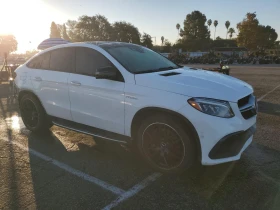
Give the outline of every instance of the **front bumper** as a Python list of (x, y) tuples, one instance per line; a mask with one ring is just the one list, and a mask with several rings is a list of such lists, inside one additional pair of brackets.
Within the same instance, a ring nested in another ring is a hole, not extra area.
[(203, 113), (196, 110), (192, 106), (187, 105), (178, 111), (183, 115), (192, 123), (197, 132), (199, 139), (201, 147), (201, 161), (202, 165), (213, 165), (232, 161), (240, 159), (242, 153), (249, 145), (252, 141), (254, 133), (256, 129), (256, 115), (248, 119), (244, 119), (238, 107), (237, 103), (230, 103), (231, 106), (235, 115), (234, 117), (230, 118), (221, 118), (208, 115)]
[(209, 157), (212, 159), (218, 159), (232, 157), (238, 155), (245, 144), (250, 137), (255, 133), (256, 129), (256, 125), (254, 125), (245, 131), (241, 131), (234, 133), (228, 135), (224, 137), (213, 147), (209, 153)]

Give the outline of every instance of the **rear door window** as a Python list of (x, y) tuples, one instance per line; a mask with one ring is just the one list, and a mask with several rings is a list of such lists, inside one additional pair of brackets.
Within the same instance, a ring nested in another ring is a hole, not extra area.
[(46, 52), (46, 53), (40, 55), (35, 57), (35, 58), (30, 61), (27, 65), (27, 67), (34, 69), (43, 69), (47, 70), (49, 69), (50, 61), (50, 52)]
[(70, 47), (65, 47), (67, 48), (54, 49), (56, 50), (51, 51), (50, 62), (50, 70), (62, 72), (74, 72), (75, 68), (75, 49)]
[(77, 47), (76, 50), (76, 73), (79, 74), (90, 76), (94, 76), (95, 74), (96, 69), (110, 66), (114, 66), (106, 57), (97, 51), (90, 48), (82, 47)]

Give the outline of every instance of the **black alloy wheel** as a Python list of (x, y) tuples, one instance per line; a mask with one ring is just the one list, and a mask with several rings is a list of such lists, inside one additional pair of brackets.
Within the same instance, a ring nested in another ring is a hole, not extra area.
[(146, 128), (143, 133), (142, 138), (142, 143), (143, 151), (151, 163), (155, 165), (159, 168), (166, 170), (170, 170), (179, 166), (182, 162), (184, 158), (185, 154), (184, 143), (179, 135), (176, 130), (169, 125), (162, 123), (153, 123)]

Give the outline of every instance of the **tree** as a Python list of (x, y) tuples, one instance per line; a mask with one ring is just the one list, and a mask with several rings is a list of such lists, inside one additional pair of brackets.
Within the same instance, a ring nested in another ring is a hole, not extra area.
[(18, 44), (16, 38), (15, 39), (14, 35), (0, 35), (0, 52), (1, 54), (5, 53), (8, 54), (17, 50), (17, 46)]
[(227, 40), (228, 29), (230, 25), (230, 22), (228, 21), (226, 21), (225, 24), (227, 30), (226, 34), (226, 38)]
[(69, 40), (74, 42), (79, 41), (78, 29), (76, 29), (77, 21), (73, 20), (68, 20), (66, 23), (66, 24), (68, 31)]
[(214, 39), (215, 41), (216, 28), (218, 24), (218, 21), (216, 19), (214, 22), (215, 31), (214, 34)]
[(50, 38), (60, 38), (61, 36), (60, 37), (60, 32), (56, 24), (54, 23), (56, 22), (52, 22), (51, 24), (50, 31)]
[(176, 24), (176, 28), (178, 31), (178, 36), (180, 32), (179, 33), (180, 28), (180, 24), (178, 23)]
[(58, 32), (59, 30), (60, 38), (61, 38), (63, 34), (63, 25), (59, 24), (56, 24), (57, 28)]
[(91, 41), (110, 41), (108, 40), (114, 41), (127, 42), (139, 44), (141, 43), (140, 40), (141, 35), (136, 27), (129, 23), (122, 21), (116, 22), (112, 25), (108, 22), (107, 18), (101, 15), (94, 16), (83, 16), (79, 17), (78, 21), (72, 20), (68, 20), (66, 24), (69, 38), (71, 39), (69, 40), (74, 42)]
[(272, 47), (274, 45), (278, 35), (275, 30), (271, 26), (267, 26), (259, 25), (259, 21), (256, 17), (256, 13), (247, 13), (245, 19), (241, 22), (237, 24), (237, 28), (239, 31), (239, 35), (238, 33), (237, 40), (238, 46), (246, 47), (248, 49), (252, 51), (258, 50), (263, 50), (263, 49)]
[(127, 42), (131, 43), (140, 44), (140, 34), (137, 28), (131, 24), (123, 21), (119, 21), (121, 22), (115, 22), (113, 25), (113, 32), (114, 30), (113, 40), (123, 42)]
[(206, 25), (206, 20), (207, 22), (206, 16), (199, 11), (193, 11), (192, 13), (187, 15), (185, 20), (184, 21), (183, 42), (184, 45), (186, 49), (191, 51), (202, 50), (207, 48), (210, 40), (210, 34), (208, 29)]
[(65, 24), (63, 24), (62, 33), (62, 37), (64, 40), (68, 40), (69, 42), (70, 39), (67, 33), (67, 30)]
[(219, 36), (215, 39), (217, 40), (221, 40), (223, 39)]
[(108, 21), (107, 18), (101, 15), (91, 16), (86, 16), (86, 15), (80, 17), (77, 22), (69, 22), (68, 20), (68, 24), (72, 25), (71, 33), (70, 37), (73, 36), (74, 41), (104, 41), (111, 40), (113, 30), (111, 25)]
[(162, 44), (163, 46), (164, 40), (164, 36), (161, 37)]
[(184, 34), (184, 33), (183, 29), (180, 29), (180, 32), (179, 34), (182, 38)]
[(239, 46), (242, 46), (247, 48), (250, 50), (257, 50), (258, 43), (257, 36), (259, 26), (259, 22), (257, 18), (255, 13), (247, 13), (246, 16), (246, 18), (241, 22), (237, 24), (237, 28), (239, 31), (238, 37), (237, 38), (237, 42)]
[(212, 24), (212, 20), (210, 18), (207, 22), (208, 28), (209, 26), (210, 38), (211, 36), (211, 32), (210, 27)]
[(141, 38), (141, 45), (148, 47), (148, 48), (152, 48), (153, 46), (152, 39), (150, 35), (144, 32), (144, 33)]
[(172, 46), (170, 42), (166, 39), (165, 38), (162, 50), (162, 52), (166, 52), (167, 53), (171, 52)]
[(258, 29), (259, 33), (258, 31), (257, 41), (258, 39), (258, 48), (262, 50), (269, 48), (271, 48), (275, 46), (276, 42), (275, 42), (278, 36), (278, 35), (275, 30), (270, 26), (269, 25), (267, 26), (260, 25)]
[(228, 32), (230, 35), (229, 34), (230, 40), (232, 38), (233, 34), (234, 32), (235, 34), (235, 32), (234, 28), (229, 28)]
[(223, 47), (237, 47), (237, 43), (235, 39), (230, 39), (232, 40), (226, 39), (222, 39), (218, 36), (215, 41), (214, 39), (211, 45), (212, 48)]

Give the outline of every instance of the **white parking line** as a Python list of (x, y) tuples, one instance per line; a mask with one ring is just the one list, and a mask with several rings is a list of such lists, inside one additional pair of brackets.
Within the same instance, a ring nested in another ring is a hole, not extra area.
[(122, 195), (127, 192), (119, 188), (105, 182), (94, 177), (84, 173), (69, 166), (54, 159), (36, 151), (23, 145), (19, 143), (14, 141), (10, 141), (7, 139), (0, 139), (14, 145), (23, 150), (29, 152), (29, 153), (38, 157), (46, 161), (48, 161), (52, 164), (68, 172), (73, 175), (77, 176), (82, 179), (88, 181), (97, 185), (113, 193), (118, 195)]
[(115, 207), (120, 203), (135, 195), (150, 184), (151, 183), (153, 182), (163, 174), (160, 173), (154, 173), (139, 183), (134, 186), (129, 190), (120, 195), (118, 198), (111, 203), (102, 209), (105, 210), (109, 210), (114, 207)]
[(84, 173), (54, 159), (34, 150), (23, 145), (15, 141), (10, 141), (7, 139), (0, 139), (7, 142), (9, 142), (8, 143), (16, 146), (22, 150), (27, 152), (44, 160), (47, 161), (63, 170), (67, 171), (67, 172), (80, 178), (95, 184), (119, 196), (118, 198), (104, 208), (104, 210), (110, 209), (116, 206), (123, 201), (135, 195), (143, 189), (153, 182), (163, 174), (159, 173), (154, 173), (139, 183), (135, 185), (130, 189), (127, 191), (124, 190), (107, 183), (99, 179)]
[(262, 100), (264, 98), (269, 94), (276, 90), (279, 86), (280, 88), (280, 84), (273, 89), (264, 95), (257, 99), (258, 102)]

